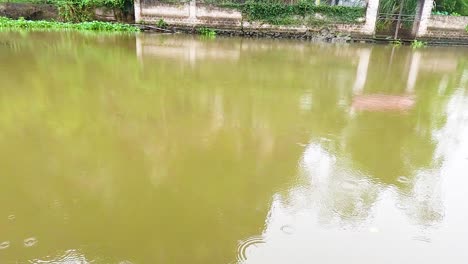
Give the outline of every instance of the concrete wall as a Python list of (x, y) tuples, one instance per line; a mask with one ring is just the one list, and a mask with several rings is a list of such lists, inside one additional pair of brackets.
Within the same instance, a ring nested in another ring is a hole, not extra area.
[[(157, 0), (135, 0), (135, 19), (137, 23), (142, 22), (155, 24), (161, 19), (173, 26), (183, 26), (187, 27), (202, 26), (213, 27), (219, 29), (266, 30), (281, 32), (287, 31), (301, 33), (309, 32), (311, 28), (304, 26), (274, 26), (258, 22), (246, 21), (241, 12), (236, 9), (227, 8), (223, 8), (193, 0), (185, 3), (173, 4), (167, 3), (163, 3)], [(363, 23), (349, 24), (340, 24), (326, 25), (336, 31), (342, 33), (347, 33), (359, 35), (372, 35), (375, 24), (375, 18), (373, 24), (365, 23), (363, 18)], [(377, 2), (376, 9), (378, 5), (378, 0), (369, 0), (372, 2)]]
[(242, 15), (238, 10), (225, 8), (221, 8), (211, 5), (201, 3), (194, 1), (174, 4), (161, 2), (156, 0), (136, 0), (135, 5), (135, 22), (156, 23), (161, 19), (172, 25), (191, 26), (203, 25), (222, 26), (236, 26), (241, 27)]
[(8, 17), (13, 19), (17, 19), (22, 17), (28, 20), (55, 20), (59, 19), (58, 9), (55, 6), (47, 4), (42, 4), (20, 3), (0, 3), (0, 16)]
[(100, 21), (108, 21), (112, 22), (117, 20), (116, 17), (114, 10), (109, 8), (97, 8), (94, 10), (94, 14), (95, 18), (96, 19)]
[(468, 39), (468, 34), (466, 28), (468, 25), (468, 16), (450, 16), (432, 15), (428, 20), (426, 33), (423, 35), (426, 37), (454, 38), (459, 38)]

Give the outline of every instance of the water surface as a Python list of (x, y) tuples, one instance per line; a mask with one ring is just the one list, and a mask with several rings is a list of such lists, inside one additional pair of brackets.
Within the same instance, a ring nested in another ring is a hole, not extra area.
[(217, 38), (213, 40), (187, 36), (139, 35), (101, 35), (77, 33), (1, 32), (0, 37), (0, 263), (243, 263), (247, 264), (304, 263), (340, 264), (349, 263), (441, 263), (468, 264), (468, 48), (434, 47), (415, 50), (408, 47), (316, 44), (301, 42)]

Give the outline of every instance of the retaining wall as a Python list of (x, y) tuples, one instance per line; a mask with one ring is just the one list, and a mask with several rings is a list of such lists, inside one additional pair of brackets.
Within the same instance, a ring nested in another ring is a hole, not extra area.
[[(248, 21), (239, 10), (231, 8), (220, 7), (194, 0), (176, 4), (160, 2), (159, 0), (135, 0), (135, 22), (140, 23), (157, 24), (160, 19), (172, 26), (191, 28), (204, 26), (219, 29), (222, 34), (226, 30), (236, 35), (242, 34), (243, 35), (263, 35), (273, 37), (297, 37), (312, 32), (321, 32), (321, 29), (326, 28), (329, 32), (344, 33), (356, 36), (372, 35), (372, 31), (364, 22), (364, 17), (362, 23), (348, 24), (328, 24), (321, 26), (312, 27), (304, 26), (278, 26), (257, 22)], [(265, 32), (271, 32), (271, 34), (265, 34)], [(264, 32), (259, 34), (259, 31)]]
[[(7, 18), (17, 19), (21, 17), (25, 18), (27, 20), (51, 20), (60, 21), (61, 19), (57, 7), (53, 5), (49, 4), (18, 3), (0, 3), (0, 16), (9, 17)], [(113, 9), (107, 8), (96, 8), (94, 11), (94, 19), (101, 21), (117, 21), (118, 15)]]
[(450, 39), (454, 38), (457, 39), (468, 39), (468, 32), (465, 30), (468, 25), (468, 16), (452, 16), (432, 15), (428, 21), (427, 31), (425, 37), (447, 38)]
[(58, 10), (55, 6), (47, 4), (41, 4), (19, 3), (0, 3), (0, 16), (8, 17), (15, 19), (22, 17), (28, 20), (58, 20), (59, 18)]

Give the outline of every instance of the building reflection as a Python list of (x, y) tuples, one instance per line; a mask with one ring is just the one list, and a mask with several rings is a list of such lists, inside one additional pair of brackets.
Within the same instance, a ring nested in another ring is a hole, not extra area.
[[(298, 258), (307, 253), (336, 255), (345, 264), (347, 255), (336, 254), (336, 248), (351, 248), (355, 239), (367, 237), (369, 242), (352, 254), (364, 254), (382, 241), (372, 237), (374, 233), (390, 232), (388, 244), (401, 242), (396, 234), (420, 235), (420, 226), (433, 228), (444, 221), (446, 205), (441, 198), (441, 170), (447, 150), (442, 147), (436, 131), (445, 136), (460, 119), (446, 116), (446, 105), (465, 97), (456, 88), (467, 81), (453, 52), (441, 52), (447, 65), (457, 65), (454, 73), (425, 66), (434, 53), (421, 51), (417, 57), (411, 50), (395, 50), (390, 67), (387, 59), (391, 50), (384, 47), (316, 45), (297, 42), (259, 41), (238, 39), (210, 41), (193, 38), (140, 35), (124, 42), (96, 43), (87, 39), (74, 46), (65, 38), (43, 40), (52, 54), (36, 52), (37, 47), (22, 39), (16, 51), (31, 55), (18, 62), (31, 78), (6, 78), (14, 73), (9, 69), (0, 72), (2, 87), (19, 87), (23, 89), (2, 90), (0, 109), (0, 166), (7, 177), (1, 178), (2, 216), (14, 215), (15, 222), (5, 217), (0, 219), (0, 227), (4, 232), (0, 242), (9, 241), (11, 246), (0, 253), (10, 254), (12, 260), (28, 261), (71, 249), (82, 249), (76, 258), (108, 262), (131, 261), (137, 263), (227, 263), (235, 259), (238, 240), (247, 239), (251, 246), (245, 248), (245, 262), (256, 263), (290, 263), (290, 253), (297, 253)], [(25, 248), (21, 244), (27, 237), (38, 237), (37, 247)], [(5, 52), (5, 61), (18, 60), (14, 52)], [(42, 78), (51, 72), (62, 72), (53, 78)], [(37, 68), (31, 61), (48, 66)]]
[[(344, 125), (325, 135), (311, 129), (313, 135), (304, 150), (300, 163), (298, 186), (274, 195), (264, 231), (256, 243), (241, 246), (239, 263), (284, 263), (293, 259), (295, 263), (309, 263), (311, 258), (322, 263), (372, 262), (374, 254), (364, 253), (360, 248), (391, 248), (412, 251), (412, 254), (428, 254), (413, 243), (432, 243), (434, 249), (440, 250), (441, 243), (434, 243), (431, 238), (445, 222), (446, 202), (443, 197), (444, 189), (443, 178), (448, 176), (445, 167), (460, 166), (452, 160), (457, 159), (447, 151), (442, 154), (440, 149), (449, 142), (456, 140), (468, 141), (459, 133), (466, 130), (468, 109), (462, 102), (467, 102), (464, 67), (455, 56), (440, 58), (444, 68), (432, 67), (434, 58), (430, 53), (418, 51), (400, 54), (394, 58), (395, 65), (380, 66), (373, 56), (378, 56), (369, 49), (356, 52), (359, 60), (352, 98)], [(406, 71), (406, 84), (401, 87), (389, 87), (377, 88), (379, 83), (368, 69), (379, 72), (387, 72), (385, 77), (398, 79), (395, 75)], [(381, 251), (380, 256), (389, 256), (384, 260), (380, 259), (379, 263), (395, 263), (405, 252), (390, 255)], [(445, 256), (457, 255), (461, 252), (455, 249), (438, 253)], [(468, 152), (463, 142), (461, 146), (450, 146), (459, 153)], [(428, 256), (423, 258), (425, 263), (439, 263)], [(447, 230), (445, 240), (454, 239)], [(427, 79), (436, 79), (427, 87)], [(403, 67), (402, 71), (394, 70), (394, 66)], [(456, 128), (452, 120), (460, 120)], [(336, 102), (339, 106), (343, 100), (337, 98)], [(304, 244), (311, 245), (307, 250)]]

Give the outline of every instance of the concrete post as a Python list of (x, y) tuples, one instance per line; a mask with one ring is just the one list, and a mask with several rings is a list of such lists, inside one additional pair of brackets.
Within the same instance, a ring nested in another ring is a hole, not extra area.
[(424, 2), (422, 5), (422, 10), (420, 16), (419, 26), (416, 33), (416, 37), (420, 37), (425, 35), (427, 32), (428, 21), (430, 17), (433, 6), (433, 0), (419, 0)]
[(189, 4), (189, 20), (190, 20), (192, 24), (197, 20), (196, 16), (197, 8), (196, 4), (196, 0), (191, 0)]
[(376, 24), (379, 6), (379, 0), (369, 0), (367, 6), (366, 17), (366, 21), (363, 29), (363, 33), (370, 35), (374, 35), (375, 31)]
[(412, 36), (416, 36), (417, 32), (419, 28), (419, 25), (421, 17), (423, 6), (423, 5), (422, 1), (417, 1), (415, 12), (415, 18), (413, 22), (412, 32)]
[(141, 13), (140, 0), (134, 0), (134, 8), (135, 22), (138, 23), (142, 22)]
[(418, 75), (419, 71), (420, 64), (421, 58), (421, 53), (418, 51), (414, 51), (416, 52), (412, 53), (411, 62), (408, 76), (407, 81), (406, 92), (410, 94), (414, 92), (414, 90)]
[(359, 51), (359, 61), (357, 69), (355, 81), (353, 86), (353, 90), (354, 94), (360, 94), (363, 92), (365, 84), (366, 84), (369, 65), (371, 53), (371, 49), (369, 48), (364, 48)]

